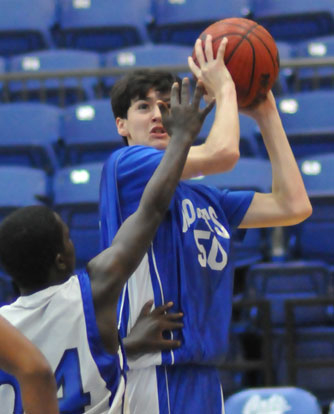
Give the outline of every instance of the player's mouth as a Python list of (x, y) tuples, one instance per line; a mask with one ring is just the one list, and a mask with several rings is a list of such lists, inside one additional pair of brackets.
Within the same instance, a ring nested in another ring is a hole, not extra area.
[(165, 129), (161, 126), (155, 126), (150, 130), (150, 134), (154, 136), (156, 138), (161, 139), (165, 139), (167, 137), (167, 133)]

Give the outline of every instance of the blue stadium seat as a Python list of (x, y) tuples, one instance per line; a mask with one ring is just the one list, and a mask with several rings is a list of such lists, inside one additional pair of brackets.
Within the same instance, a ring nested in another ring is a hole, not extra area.
[(56, 17), (56, 4), (55, 0), (0, 0), (0, 55), (7, 56), (46, 48), (51, 46), (52, 42), (50, 32), (51, 27), (54, 25)]
[(326, 35), (334, 32), (334, 12), (332, 0), (278, 0), (253, 0), (252, 5), (253, 19), (265, 26), (276, 40), (286, 40), (292, 42), (313, 37)]
[[(134, 69), (138, 66), (148, 66), (153, 67), (160, 66), (171, 67), (179, 65), (188, 66), (187, 59), (192, 53), (192, 48), (188, 46), (165, 44), (160, 44), (158, 45), (149, 43), (144, 45), (134, 46), (114, 51), (108, 52), (105, 56), (105, 66), (112, 68), (125, 68), (127, 69), (132, 67)], [(113, 77), (105, 80), (106, 86), (109, 87), (114, 83), (117, 78)], [(192, 80), (192, 75), (190, 71), (188, 72), (179, 72), (180, 77), (188, 76)]]
[[(328, 65), (315, 68), (309, 67), (308, 68), (304, 67), (298, 70), (298, 80), (299, 86), (302, 90), (319, 89), (332, 89), (334, 86), (334, 70), (333, 65)], [(296, 44), (296, 57), (301, 58), (325, 58), (334, 57), (334, 33), (333, 35), (313, 38)]]
[[(268, 160), (253, 158), (241, 158), (233, 169), (225, 173), (210, 175), (186, 181), (191, 184), (196, 183), (211, 186), (222, 189), (239, 190), (253, 190), (262, 192), (266, 192), (270, 191), (271, 185), (271, 167)], [(238, 231), (234, 235), (234, 241), (233, 245), (234, 251), (236, 267), (243, 267), (263, 260), (268, 236), (267, 229), (248, 229), (244, 237), (244, 230)]]
[(64, 110), (63, 136), (65, 151), (65, 164), (73, 164), (98, 161), (105, 161), (112, 151), (124, 145), (121, 137), (117, 131), (113, 115), (111, 109), (110, 100), (104, 99), (89, 101), (83, 104), (71, 106)]
[(249, 414), (262, 413), (269, 414), (273, 413), (306, 414), (321, 414), (321, 407), (316, 397), (306, 390), (294, 387), (269, 387), (267, 388), (253, 388), (244, 390), (230, 396), (225, 402), (225, 411), (229, 414)]
[[(94, 98), (94, 86), (95, 88), (98, 80), (94, 77), (84, 77), (80, 79), (66, 77), (63, 80), (56, 77), (46, 79), (42, 81), (38, 80), (15, 81), (9, 82), (9, 92), (12, 100), (45, 101), (56, 105), (72, 104), (76, 102)], [(14, 72), (35, 73), (53, 71), (84, 70), (94, 70), (100, 68), (100, 58), (97, 53), (84, 51), (59, 49), (57, 50), (49, 50), (16, 56), (9, 59), (9, 71)]]
[(323, 260), (334, 265), (334, 249), (333, 245), (334, 229), (334, 184), (333, 180), (334, 172), (334, 151), (333, 153), (320, 155), (314, 155), (300, 161), (299, 165), (301, 170), (306, 189), (310, 197), (313, 208), (313, 213), (310, 217), (295, 228), (296, 238), (296, 251), (299, 256), (319, 260)]
[[(292, 88), (293, 82), (294, 70), (290, 68), (281, 68), (278, 75), (278, 80), (274, 85), (272, 89), (274, 93), (274, 95), (278, 95), (294, 91)], [(295, 49), (294, 45), (290, 42), (284, 41), (276, 41), (276, 45), (279, 53), (280, 60), (281, 62), (285, 60), (293, 59), (295, 56)]]
[(30, 103), (11, 103), (0, 105), (0, 129), (1, 133), (0, 146), (0, 160), (2, 165), (10, 164), (31, 166), (43, 169), (50, 173), (59, 166), (55, 150), (60, 131), (60, 113), (58, 108), (46, 104)]
[(125, 1), (121, 0), (99, 0), (98, 2), (93, 0), (60, 0), (60, 17), (59, 19), (60, 29), (56, 36), (56, 40), (59, 46), (63, 47), (81, 49), (87, 49), (101, 52), (142, 43), (147, 39), (146, 24), (150, 17), (150, 0), (129, 0)]
[(99, 215), (98, 211), (99, 195), (99, 184), (103, 163), (88, 163), (81, 165), (59, 169), (55, 174), (53, 180), (53, 190), (54, 208), (58, 212), (69, 227), (71, 237), (75, 247), (76, 253), (76, 269), (82, 269), (88, 261), (98, 253), (99, 249)]
[[(296, 157), (301, 158), (311, 155), (332, 152), (334, 147), (334, 118), (330, 109), (334, 106), (334, 94), (329, 91), (315, 90), (313, 91), (287, 94), (278, 98), (277, 102), (281, 118), (291, 146)], [(262, 139), (259, 134), (256, 134), (261, 152), (266, 155)]]
[(203, 30), (210, 24), (218, 20), (230, 17), (246, 17), (249, 13), (249, 0), (227, 0), (223, 1), (215, 0), (207, 0), (204, 4), (202, 0), (175, 1), (162, 0), (153, 2), (152, 3), (153, 23), (151, 31), (151, 35), (154, 42), (159, 43), (164, 43), (185, 44), (193, 46), (196, 39)]
[[(240, 143), (239, 148), (241, 157), (258, 157), (262, 156), (262, 155), (259, 149), (255, 134), (256, 132), (256, 124), (254, 120), (247, 116), (239, 113), (240, 131)], [(215, 107), (207, 116), (200, 131), (196, 140), (197, 144), (203, 143), (209, 134), (215, 117)], [(221, 139), (224, 139), (223, 134)]]
[[(270, 301), (271, 309), (271, 323), (274, 328), (283, 328), (286, 320), (285, 309), (285, 303), (287, 299), (308, 298), (327, 295), (330, 287), (330, 274), (328, 266), (324, 262), (312, 261), (292, 261), (294, 262), (274, 263), (262, 263), (251, 266), (248, 271), (246, 277), (246, 284), (244, 296), (248, 299), (266, 299)], [(321, 308), (304, 310), (296, 315), (296, 324), (306, 326), (317, 323), (324, 323), (327, 319), (326, 309)]]
[[(0, 74), (3, 75), (6, 71), (6, 62), (4, 58), (0, 57)], [(0, 81), (0, 97), (2, 97), (2, 93), (3, 83), (4, 82)]]

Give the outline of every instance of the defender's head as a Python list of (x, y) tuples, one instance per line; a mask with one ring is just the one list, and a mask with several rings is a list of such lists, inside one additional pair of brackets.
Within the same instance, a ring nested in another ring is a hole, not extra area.
[(6, 217), (0, 225), (0, 260), (6, 272), (11, 276), (22, 292), (31, 292), (39, 290), (54, 284), (60, 283), (70, 276), (74, 269), (75, 263), (75, 255), (72, 242), (69, 237), (69, 232), (67, 226), (55, 212), (45, 206), (30, 206), (18, 209)]

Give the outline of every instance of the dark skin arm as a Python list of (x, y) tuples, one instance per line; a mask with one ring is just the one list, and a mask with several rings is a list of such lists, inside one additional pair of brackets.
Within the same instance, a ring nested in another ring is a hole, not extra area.
[(0, 345), (0, 368), (12, 375), (18, 380), (20, 387), (24, 410), (26, 414), (59, 414), (58, 408), (56, 384), (53, 373), (47, 361), (40, 351), (24, 336), (4, 319), (0, 317), (0, 334), (1, 338)]
[(182, 328), (183, 324), (180, 320), (184, 314), (180, 313), (167, 313), (169, 309), (173, 306), (173, 302), (169, 302), (152, 310), (153, 300), (151, 300), (144, 305), (138, 318), (135, 324), (127, 337), (123, 339), (123, 343), (127, 355), (133, 357), (138, 357), (146, 353), (175, 349), (181, 345), (180, 341), (171, 339), (165, 339), (163, 336), (163, 332)]
[(87, 268), (91, 280), (94, 304), (98, 327), (105, 347), (111, 353), (117, 352), (118, 346), (118, 339), (116, 309), (118, 300), (125, 283), (138, 266), (149, 247), (158, 228), (167, 210), (181, 175), (189, 150), (201, 127), (206, 115), (212, 108), (212, 104), (201, 110), (199, 104), (204, 91), (201, 83), (197, 84), (192, 103), (190, 101), (189, 80), (184, 78), (180, 95), (178, 83), (173, 84), (171, 95), (171, 107), (170, 112), (162, 101), (159, 105), (162, 115), (163, 124), (171, 138), (160, 164), (147, 184), (142, 196), (138, 209), (122, 224), (115, 237), (111, 246), (89, 262)]

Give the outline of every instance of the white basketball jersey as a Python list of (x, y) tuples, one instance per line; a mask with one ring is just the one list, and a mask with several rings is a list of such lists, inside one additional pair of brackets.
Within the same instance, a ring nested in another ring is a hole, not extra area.
[[(123, 370), (124, 363), (122, 351), (120, 347), (117, 355), (108, 354), (104, 351), (96, 323), (88, 275), (85, 273), (78, 276), (73, 276), (66, 282), (60, 285), (50, 287), (31, 295), (19, 297), (16, 302), (0, 309), (0, 314), (4, 317), (25, 335), (41, 350), (48, 360), (55, 374), (57, 383), (60, 412), (72, 413), (107, 414), (119, 414), (127, 412), (124, 406), (125, 376)], [(8, 384), (0, 378), (0, 414), (21, 413), (20, 400), (13, 384)]]

